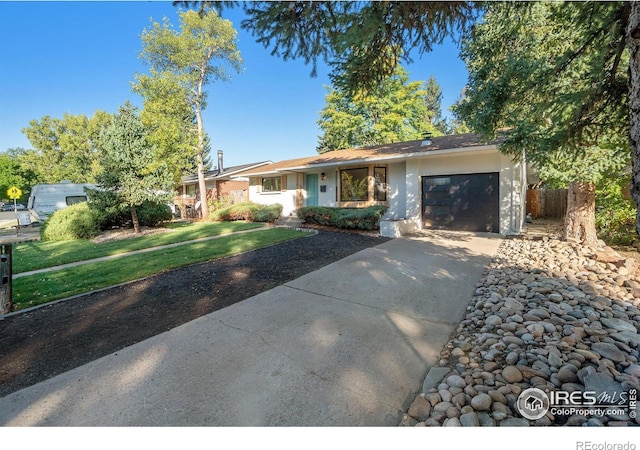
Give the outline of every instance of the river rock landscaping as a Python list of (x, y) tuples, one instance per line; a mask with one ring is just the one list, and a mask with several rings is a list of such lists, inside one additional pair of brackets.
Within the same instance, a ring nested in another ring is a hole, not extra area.
[[(519, 413), (516, 403), (521, 392), (534, 387), (546, 392), (559, 391), (594, 391), (611, 395), (640, 389), (640, 280), (637, 260), (623, 257), (608, 247), (587, 247), (544, 236), (539, 240), (505, 239), (477, 288), (466, 314), (449, 343), (442, 349), (440, 361), (427, 373), (422, 390), (411, 404), (400, 426), (637, 426), (640, 422), (633, 409), (599, 410), (599, 414), (587, 414), (583, 411), (570, 414), (552, 414), (553, 408), (538, 420), (528, 420)], [(609, 399), (615, 404), (619, 397)]]

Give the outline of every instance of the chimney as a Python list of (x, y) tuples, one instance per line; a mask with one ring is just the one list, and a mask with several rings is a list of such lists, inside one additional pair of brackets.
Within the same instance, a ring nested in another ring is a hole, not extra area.
[(421, 146), (430, 146), (432, 143), (432, 139), (431, 141), (432, 135), (432, 133), (431, 132), (428, 132), (424, 133), (423, 139), (421, 143)]
[(222, 173), (224, 171), (223, 166), (223, 152), (222, 150), (218, 150), (217, 154), (218, 156), (218, 169), (219, 173)]

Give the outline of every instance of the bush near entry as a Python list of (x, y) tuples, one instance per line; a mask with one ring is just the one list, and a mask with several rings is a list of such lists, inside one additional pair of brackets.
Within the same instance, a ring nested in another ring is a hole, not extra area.
[(299, 218), (308, 223), (345, 229), (374, 230), (379, 229), (379, 223), (381, 218), (388, 209), (384, 206), (377, 205), (364, 208), (348, 208), (326, 207), (304, 207), (299, 209), (297, 213)]
[(281, 204), (263, 205), (251, 202), (242, 202), (215, 211), (210, 215), (210, 219), (216, 221), (229, 221), (244, 220), (254, 222), (273, 222), (279, 217), (282, 212), (283, 207)]

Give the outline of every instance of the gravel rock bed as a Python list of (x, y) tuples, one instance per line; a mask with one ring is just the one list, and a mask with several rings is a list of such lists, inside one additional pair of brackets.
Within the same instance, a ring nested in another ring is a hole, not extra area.
[(526, 389), (535, 387), (547, 393), (554, 391), (594, 391), (599, 394), (630, 392), (640, 389), (640, 280), (636, 260), (622, 257), (609, 248), (584, 247), (556, 239), (529, 240), (518, 238), (504, 241), (479, 284), (465, 316), (449, 343), (442, 349), (440, 362), (430, 370), (419, 393), (404, 416), (400, 426), (635, 426), (640, 422), (631, 409), (605, 414), (552, 414), (552, 408), (541, 418), (534, 420), (525, 419), (516, 408), (517, 397)]

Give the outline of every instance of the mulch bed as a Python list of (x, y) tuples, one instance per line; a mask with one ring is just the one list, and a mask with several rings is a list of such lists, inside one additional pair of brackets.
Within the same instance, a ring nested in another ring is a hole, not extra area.
[(388, 239), (364, 234), (321, 231), (317, 234), (243, 254), (167, 272), (146, 279), (0, 319), (0, 397), (4, 396), (171, 329), (201, 316), (223, 308), (294, 279), (361, 250), (381, 244)]

